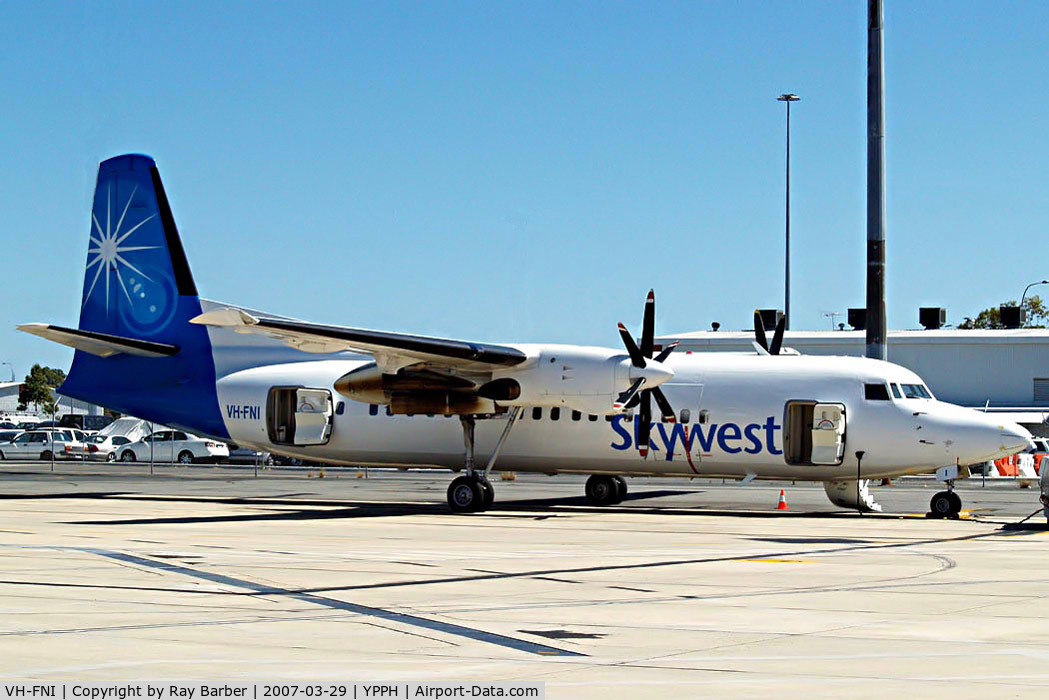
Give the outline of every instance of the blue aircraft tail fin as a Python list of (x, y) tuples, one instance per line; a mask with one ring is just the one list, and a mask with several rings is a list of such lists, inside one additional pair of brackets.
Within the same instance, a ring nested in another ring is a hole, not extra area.
[(220, 437), (225, 433), (216, 398), (214, 361), (207, 329), (187, 322), (201, 313), (200, 300), (155, 161), (148, 156), (129, 153), (100, 163), (90, 221), (90, 233), (79, 324), (81, 331), (178, 347), (173, 356), (145, 357), (122, 353), (103, 358), (78, 349), (62, 393), (155, 421), (178, 425)]

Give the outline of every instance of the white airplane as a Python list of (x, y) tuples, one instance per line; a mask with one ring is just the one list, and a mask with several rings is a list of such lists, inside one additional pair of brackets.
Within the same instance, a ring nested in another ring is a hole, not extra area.
[[(453, 512), (482, 511), (493, 503), (494, 490), (488, 477), (495, 467), (523, 472), (590, 474), (585, 493), (594, 504), (617, 504), (626, 494), (625, 476), (724, 477), (738, 479), (785, 479), (823, 482), (831, 501), (844, 508), (878, 509), (866, 487), (869, 479), (929, 472), (947, 464), (967, 465), (1014, 453), (1030, 444), (1031, 435), (1020, 426), (935, 399), (917, 374), (891, 363), (851, 357), (806, 357), (782, 348), (782, 322), (769, 343), (756, 317), (755, 354), (682, 353), (654, 346), (654, 294), (648, 294), (639, 346), (621, 323), (619, 330), (625, 349), (553, 344), (491, 344), (309, 323), (199, 298), (154, 160), (144, 155), (122, 155), (100, 163), (94, 201), (79, 328), (27, 323), (18, 329), (76, 348), (73, 364), (60, 393), (191, 432), (315, 461), (348, 464), (440, 467), (464, 471), (450, 483), (447, 500)], [(957, 514), (962, 503), (949, 484), (931, 500), (934, 514)]]

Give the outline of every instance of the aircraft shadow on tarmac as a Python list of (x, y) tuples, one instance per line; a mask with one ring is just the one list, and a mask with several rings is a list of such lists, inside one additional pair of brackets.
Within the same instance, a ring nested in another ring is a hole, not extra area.
[[(452, 516), (445, 503), (417, 503), (307, 499), (283, 497), (206, 497), (156, 496), (125, 493), (101, 493), (97, 494), (77, 494), (76, 497), (92, 497), (140, 501), (177, 502), (196, 504), (250, 505), (273, 509), (262, 512), (216, 515), (195, 515), (66, 521), (68, 524), (93, 525), (135, 525), (341, 519), (422, 515)], [(855, 511), (755, 511), (705, 508), (701, 505), (686, 507), (679, 506), (639, 505), (649, 499), (683, 495), (700, 495), (700, 491), (670, 490), (656, 490), (630, 493), (619, 506), (593, 506), (582, 496), (497, 501), (486, 513), (468, 514), (477, 517), (501, 517), (536, 519), (572, 514), (597, 513), (618, 513), (696, 516), (722, 516), (776, 518), (789, 517), (856, 517)], [(0, 498), (32, 498), (36, 496), (0, 496)], [(48, 498), (63, 497), (49, 493)]]

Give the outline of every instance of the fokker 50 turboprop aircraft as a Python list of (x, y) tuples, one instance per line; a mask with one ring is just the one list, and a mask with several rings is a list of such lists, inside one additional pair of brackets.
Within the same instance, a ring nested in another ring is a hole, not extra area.
[[(494, 466), (525, 472), (591, 474), (585, 493), (596, 504), (617, 503), (627, 491), (623, 476), (691, 476), (822, 481), (835, 505), (875, 509), (866, 480), (932, 471), (946, 464), (971, 464), (1017, 452), (1031, 442), (1026, 429), (977, 412), (935, 400), (917, 374), (891, 363), (848, 357), (807, 357), (782, 351), (782, 324), (769, 344), (758, 322), (754, 354), (684, 354), (654, 347), (654, 295), (647, 296), (640, 346), (621, 323), (622, 348), (543, 344), (487, 344), (302, 322), (200, 298), (153, 158), (126, 154), (101, 162), (95, 191), (79, 328), (27, 323), (19, 329), (76, 348), (73, 364), (60, 393), (147, 419), (252, 447), (324, 462), (465, 469), (447, 489), (452, 511), (483, 511), (495, 498), (488, 476)], [(933, 497), (933, 511), (948, 515), (962, 506), (951, 489)]]

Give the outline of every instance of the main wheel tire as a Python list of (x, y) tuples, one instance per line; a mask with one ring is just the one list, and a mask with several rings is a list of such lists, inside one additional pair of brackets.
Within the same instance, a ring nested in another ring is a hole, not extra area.
[(192, 453), (184, 450), (178, 454), (177, 461), (181, 464), (185, 465), (192, 464), (194, 459)]
[(618, 484), (613, 477), (602, 475), (593, 475), (586, 481), (585, 494), (588, 500), (594, 505), (603, 506), (615, 504), (620, 491)]
[(135, 454), (130, 450), (126, 450), (122, 453), (120, 458), (122, 462), (128, 463), (135, 462), (136, 460)]
[(951, 504), (950, 516), (958, 516), (962, 509), (962, 501), (959, 495), (956, 492), (952, 491), (947, 493)]
[(479, 481), (475, 478), (463, 474), (452, 481), (448, 488), (447, 495), (448, 504), (453, 512), (459, 513), (474, 512), (484, 505), (484, 493)]
[(617, 489), (617, 495), (614, 504), (619, 504), (624, 500), (628, 492), (628, 488), (627, 483), (622, 476), (615, 476), (612, 480), (616, 483)]
[[(950, 491), (942, 491), (935, 494), (930, 501), (930, 513), (936, 517), (945, 518), (957, 513), (953, 509), (955, 496)], [(960, 505), (960, 498), (958, 502)]]
[(115, 462), (116, 460), (116, 454), (115, 452), (111, 452), (107, 454), (106, 459), (107, 462)]
[(481, 510), (485, 511), (491, 508), (494, 502), (495, 496), (495, 490), (493, 485), (486, 479), (480, 479), (479, 482), (483, 492), (483, 498)]
[(40, 454), (40, 459), (44, 461), (50, 461), (53, 456), (52, 452), (49, 450), (45, 450)]

